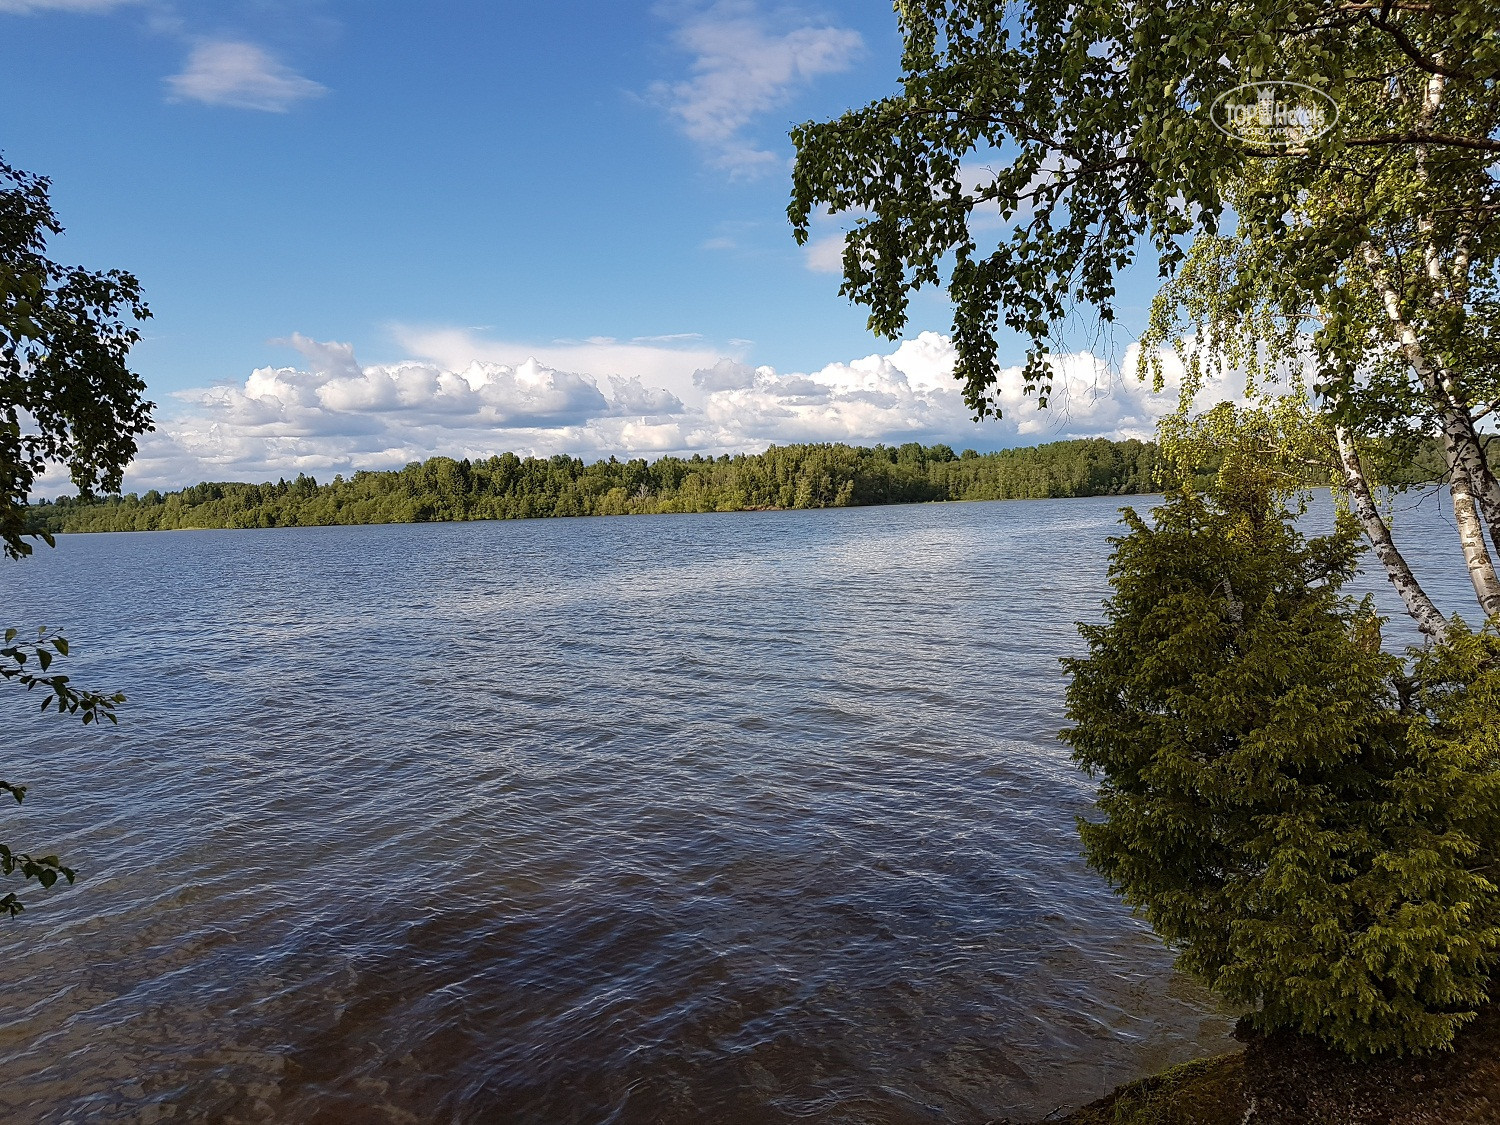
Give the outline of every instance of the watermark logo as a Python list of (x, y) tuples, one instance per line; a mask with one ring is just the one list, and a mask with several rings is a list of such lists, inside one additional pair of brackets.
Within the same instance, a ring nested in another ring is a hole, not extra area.
[(1306, 84), (1284, 81), (1262, 81), (1239, 86), (1220, 95), (1211, 106), (1211, 117), (1216, 127), (1228, 136), (1253, 147), (1290, 148), (1305, 145), (1330, 131), (1338, 121), (1338, 106), (1328, 94)]

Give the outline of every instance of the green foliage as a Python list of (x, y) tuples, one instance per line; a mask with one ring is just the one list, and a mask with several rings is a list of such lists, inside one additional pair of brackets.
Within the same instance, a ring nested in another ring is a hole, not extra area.
[[(1460, 547), (1483, 616), (1500, 614), (1500, 587), (1483, 536), (1500, 552), (1500, 481), (1476, 423), (1500, 404), (1500, 51), (1492, 0), (1413, 4), (1321, 0), (1209, 0), (1193, 6), (1142, 0), (898, 0), (905, 46), (899, 92), (832, 121), (799, 126), (790, 219), (800, 242), (823, 211), (847, 217), (842, 292), (869, 309), (872, 331), (899, 336), (915, 290), (943, 284), (952, 303), (957, 375), (976, 414), (997, 408), (1001, 338), (1013, 332), (1030, 342), (1022, 379), (1045, 402), (1063, 327), (1082, 310), (1113, 320), (1118, 272), (1139, 255), (1156, 258), (1164, 281), (1139, 346), (1139, 374), (1160, 382), (1174, 350), (1184, 369), (1184, 411), (1211, 372), (1243, 376), (1253, 397), (1288, 393), (1339, 450), (1326, 458), (1410, 613), (1435, 637), (1441, 615), (1412, 574), (1372, 498), (1372, 488), (1416, 476), (1419, 451), (1440, 436)], [(1220, 99), (1286, 95), (1337, 108), (1328, 131), (1269, 145), (1221, 131), (1213, 116)]]
[[(143, 399), (144, 382), (126, 366), (127, 353), (140, 334), (131, 322), (149, 317), (136, 278), (118, 270), (98, 272), (60, 265), (46, 256), (47, 239), (63, 232), (49, 201), (49, 180), (14, 168), (0, 159), (0, 552), (14, 560), (32, 553), (31, 535), (52, 543), (48, 530), (31, 522), (28, 501), (36, 479), (49, 465), (64, 464), (81, 495), (119, 490), (124, 468), (136, 451), (136, 437), (150, 429), (151, 404)], [(69, 654), (66, 638), (42, 628), (31, 641), (19, 641), (17, 629), (7, 628), (0, 651), (0, 679), (32, 692), (41, 687), (41, 709), (80, 718), (85, 725), (116, 720), (114, 709), (124, 698), (74, 689), (68, 676), (52, 670), (55, 661)], [(61, 877), (72, 883), (76, 874), (54, 855), (35, 857), (0, 843), (0, 874), (18, 874), (49, 889)], [(24, 909), (15, 892), (0, 898), (0, 910), (14, 917)], [(0, 780), (0, 789), (22, 802), (27, 787)]]
[(1087, 439), (979, 455), (970, 450), (960, 457), (947, 445), (861, 448), (835, 444), (774, 447), (760, 454), (595, 462), (562, 456), (523, 459), (509, 453), (478, 462), (437, 457), (393, 472), (361, 472), (320, 485), (308, 475), (272, 484), (201, 484), (166, 494), (155, 492), (100, 502), (65, 500), (31, 507), (31, 527), (48, 532), (295, 526), (831, 507), (947, 500), (978, 500), (1134, 494), (1153, 490), (1157, 453), (1149, 442)]
[[(65, 637), (44, 627), (37, 630), (35, 641), (18, 641), (18, 630), (10, 627), (4, 631), (4, 647), (0, 647), (0, 679), (11, 681), (31, 692), (40, 687), (44, 689), (40, 705), (42, 712), (54, 707), (58, 712), (79, 716), (85, 725), (106, 720), (117, 725), (114, 705), (126, 699), (120, 692), (107, 696), (74, 688), (68, 675), (49, 672), (55, 660), (69, 655), (69, 644)], [(16, 793), (16, 788), (0, 781), (0, 788)]]
[(1105, 624), (1082, 627), (1090, 655), (1069, 661), (1067, 740), (1080, 764), (1102, 779), (1098, 805), (1104, 819), (1080, 824), (1087, 857), (1179, 954), (1179, 963), (1232, 1003), (1254, 1007), (1259, 1024), (1314, 1035), (1354, 1055), (1442, 1048), (1485, 1000), (1500, 938), (1500, 897), (1489, 876), (1500, 825), (1500, 639), (1461, 632), (1423, 657), (1411, 682), (1400, 658), (1382, 652), (1371, 609), (1339, 593), (1356, 566), (1356, 532), (1345, 523), (1330, 537), (1305, 541), (1270, 496), (1243, 492), (1228, 503), (1184, 492), (1170, 496), (1149, 523), (1129, 511), (1129, 534), (1116, 540)]
[(1302, 396), (1290, 395), (1243, 408), (1227, 402), (1195, 414), (1183, 409), (1160, 420), (1158, 428), (1165, 475), (1179, 488), (1209, 476), (1212, 492), (1232, 506), (1249, 507), (1306, 493), (1310, 485), (1328, 482), (1336, 460), (1332, 439), (1316, 415), (1309, 412)]
[[(85, 725), (106, 720), (116, 724), (115, 706), (126, 700), (121, 692), (107, 696), (73, 687), (68, 676), (51, 670), (57, 659), (69, 656), (69, 645), (65, 637), (44, 628), (38, 630), (34, 640), (19, 641), (17, 629), (9, 628), (4, 631), (4, 645), (0, 649), (0, 679), (13, 683), (29, 692), (42, 687), (41, 710), (53, 709), (57, 714), (79, 716)], [(26, 880), (35, 880), (48, 889), (61, 877), (73, 883), (77, 872), (62, 864), (57, 855), (34, 857), (0, 842), (0, 873), (7, 875), (18, 873)], [(15, 892), (0, 897), (0, 911), (14, 917), (25, 909)], [(0, 780), (0, 791), (8, 793), (19, 803), (25, 799), (27, 787)]]
[(62, 232), (48, 198), (49, 180), (11, 167), (0, 159), (0, 549), (13, 559), (30, 553), (25, 507), (35, 479), (49, 463), (66, 465), (80, 493), (118, 491), (124, 468), (136, 451), (135, 437), (150, 429), (150, 403), (143, 400), (144, 382), (126, 367), (127, 350), (139, 339), (139, 331), (126, 321), (149, 317), (135, 277), (117, 270), (98, 272), (60, 265), (45, 256), (47, 238)]
[[(869, 309), (871, 330), (895, 338), (904, 328), (912, 292), (943, 284), (954, 307), (953, 336), (967, 399), (981, 414), (995, 408), (999, 334), (1007, 329), (1030, 341), (1025, 379), (1045, 389), (1056, 330), (1081, 305), (1113, 320), (1118, 271), (1142, 252), (1156, 256), (1166, 277), (1186, 263), (1195, 238), (1209, 240), (1198, 255), (1199, 295), (1226, 294), (1216, 307), (1235, 317), (1258, 317), (1266, 338), (1281, 339), (1275, 318), (1290, 308), (1294, 319), (1279, 326), (1294, 333), (1310, 306), (1342, 287), (1365, 239), (1397, 240), (1405, 285), (1430, 288), (1415, 232), (1447, 263), (1458, 247), (1486, 285), (1500, 244), (1493, 167), (1500, 154), (1500, 47), (1491, 0), (1448, 0), (1438, 5), (1347, 3), (1323, 0), (1209, 0), (1192, 6), (1144, 0), (898, 0), (905, 46), (898, 92), (838, 118), (793, 129), (797, 153), (789, 215), (800, 242), (819, 209), (850, 215), (841, 292)], [(1266, 80), (1295, 81), (1327, 95), (1339, 108), (1338, 126), (1309, 145), (1261, 151), (1220, 131), (1211, 120), (1214, 101), (1243, 84)], [(1494, 339), (1459, 307), (1447, 310), (1440, 334), (1456, 362), (1494, 366)], [(1383, 329), (1354, 296), (1327, 304), (1322, 330), (1330, 344), (1348, 330), (1348, 355)], [(1444, 84), (1442, 106), (1428, 120), (1422, 95), (1435, 78)], [(1211, 325), (1214, 310), (1203, 305), (1188, 319)]]

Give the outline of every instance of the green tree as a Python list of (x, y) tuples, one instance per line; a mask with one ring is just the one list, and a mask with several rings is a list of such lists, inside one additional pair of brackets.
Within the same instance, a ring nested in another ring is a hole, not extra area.
[[(37, 477), (51, 464), (65, 465), (81, 495), (118, 491), (123, 471), (136, 450), (135, 438), (150, 428), (151, 403), (144, 401), (144, 382), (126, 366), (126, 354), (140, 336), (133, 322), (149, 315), (135, 277), (117, 270), (98, 272), (60, 265), (46, 256), (47, 240), (62, 230), (50, 204), (47, 179), (14, 168), (0, 159), (0, 546), (7, 557), (17, 560), (33, 552), (28, 536), (51, 542), (49, 534), (28, 525), (28, 502)], [(115, 719), (114, 708), (125, 697), (77, 690), (52, 664), (69, 653), (66, 638), (43, 628), (29, 641), (20, 641), (17, 628), (6, 628), (0, 652), (0, 679), (32, 693), (41, 688), (41, 709), (81, 718), (85, 724)], [(73, 881), (75, 873), (54, 855), (36, 857), (0, 843), (0, 871), (51, 886), (61, 877)], [(0, 909), (13, 916), (24, 909), (15, 892), (0, 898)], [(0, 780), (0, 788), (21, 802), (27, 787)]]
[[(1377, 0), (1218, 0), (1192, 5), (1128, 0), (902, 0), (896, 5), (905, 39), (900, 92), (832, 121), (799, 126), (790, 218), (801, 241), (818, 209), (856, 216), (845, 243), (843, 292), (870, 309), (870, 328), (893, 338), (904, 328), (912, 292), (944, 284), (953, 303), (958, 376), (976, 413), (995, 410), (999, 332), (1013, 330), (1029, 342), (1023, 376), (1045, 401), (1058, 329), (1080, 307), (1114, 318), (1118, 272), (1141, 254), (1154, 256), (1167, 279), (1141, 356), (1149, 370), (1158, 347), (1179, 342), (1188, 356), (1291, 364), (1327, 432), (1322, 463), (1342, 489), (1411, 613), (1430, 636), (1441, 637), (1446, 621), (1410, 573), (1376, 504), (1371, 458), (1428, 434), (1440, 438), (1462, 552), (1483, 616), (1500, 610), (1490, 546), (1500, 551), (1500, 486), (1476, 424), (1500, 394), (1496, 265), (1500, 252), (1500, 47), (1491, 0), (1408, 4)], [(1215, 125), (1212, 107), (1238, 87), (1272, 80), (1300, 83), (1338, 106), (1336, 128), (1271, 148), (1248, 143)]]
[(859, 448), (835, 443), (772, 447), (761, 453), (686, 460), (667, 456), (652, 462), (607, 460), (590, 465), (564, 456), (543, 460), (505, 455), (472, 464), (437, 457), (393, 472), (362, 472), (321, 485), (310, 477), (264, 484), (203, 483), (172, 492), (108, 498), (63, 498), (30, 506), (31, 527), (50, 532), (222, 527), (242, 528), (504, 518), (859, 505), (960, 499), (981, 500), (1137, 493), (1152, 490), (1157, 447), (1147, 442), (1089, 439), (958, 458), (947, 445)]
[(1226, 501), (1184, 491), (1168, 497), (1149, 522), (1127, 511), (1128, 535), (1116, 540), (1105, 623), (1083, 628), (1090, 653), (1066, 663), (1073, 676), (1066, 700), (1073, 727), (1063, 734), (1081, 764), (1101, 778), (1100, 821), (1080, 824), (1087, 856), (1178, 952), (1179, 964), (1267, 1028), (1289, 1027), (1355, 1053), (1426, 1051), (1444, 1046), (1485, 1000), (1500, 941), (1500, 893), (1487, 876), (1500, 826), (1500, 752), (1494, 723), (1500, 651), (1494, 632), (1437, 648), (1413, 691), (1399, 658), (1382, 652), (1372, 610), (1339, 592), (1356, 567), (1358, 530), (1345, 521), (1332, 537), (1304, 541), (1266, 490), (1247, 489)]
[(80, 494), (118, 492), (123, 471), (136, 451), (136, 437), (150, 429), (151, 404), (144, 399), (145, 383), (125, 364), (128, 351), (140, 336), (133, 322), (150, 316), (134, 276), (117, 270), (97, 271), (60, 265), (45, 255), (47, 239), (63, 231), (49, 201), (49, 180), (14, 168), (0, 159), (0, 542), (6, 555), (15, 558), (31, 553), (25, 511), (35, 480), (50, 463), (65, 466)]
[[(995, 411), (1001, 333), (1028, 341), (1022, 377), (1045, 404), (1061, 329), (1082, 309), (1113, 320), (1118, 272), (1141, 255), (1158, 261), (1163, 282), (1142, 341), (1140, 375), (1161, 382), (1170, 352), (1184, 365), (1182, 409), (1162, 430), (1162, 453), (1181, 478), (1209, 486), (1209, 497), (1177, 496), (1118, 543), (1107, 623), (1086, 629), (1090, 657), (1070, 663), (1070, 739), (1081, 762), (1100, 776), (1102, 822), (1083, 827), (1089, 857), (1213, 988), (1256, 1009), (1263, 1023), (1315, 1034), (1354, 1052), (1440, 1047), (1485, 998), (1497, 948), (1494, 861), (1500, 650), (1500, 485), (1480, 422), (1500, 401), (1500, 46), (1492, 0), (1212, 0), (1191, 6), (1147, 0), (899, 0), (905, 47), (899, 93), (831, 121), (799, 127), (790, 218), (802, 242), (817, 211), (849, 216), (841, 291), (868, 308), (873, 331), (899, 336), (914, 291), (941, 284), (953, 301), (958, 380), (977, 415)], [(1377, 500), (1379, 485), (1417, 480), (1434, 442), (1453, 507), (1457, 546), (1486, 625), (1478, 634), (1440, 610), (1410, 570)], [(1380, 652), (1377, 628), (1337, 592), (1353, 561), (1350, 529), (1305, 544), (1291, 530), (1283, 503), (1319, 473), (1336, 484), (1412, 617), (1433, 642), (1410, 666)], [(1337, 127), (1248, 142), (1214, 119), (1215, 105), (1241, 87), (1275, 95), (1268, 82), (1292, 83), (1338, 109)], [(1242, 372), (1252, 405), (1193, 411), (1209, 374)]]

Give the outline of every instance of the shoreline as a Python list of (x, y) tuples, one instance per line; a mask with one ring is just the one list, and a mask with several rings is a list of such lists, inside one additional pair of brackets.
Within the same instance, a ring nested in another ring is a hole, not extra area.
[(1500, 1122), (1500, 1003), (1492, 1001), (1457, 1035), (1452, 1049), (1426, 1056), (1386, 1057), (1357, 1062), (1311, 1038), (1287, 1032), (1258, 1034), (1242, 1020), (1234, 1036), (1245, 1045), (1239, 1050), (1193, 1060), (1124, 1084), (1092, 1103), (1063, 1114), (1060, 1109), (1027, 1123), (1002, 1119), (986, 1125), (1477, 1125)]

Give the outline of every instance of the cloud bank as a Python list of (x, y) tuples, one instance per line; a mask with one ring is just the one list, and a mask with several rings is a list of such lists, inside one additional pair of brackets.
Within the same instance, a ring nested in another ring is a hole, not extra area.
[[(702, 363), (706, 351), (692, 340), (665, 344), (599, 342), (555, 346), (554, 355), (632, 360), (635, 370), (572, 370), (531, 354), (503, 363), (492, 350), (503, 347), (454, 332), (412, 336), (432, 352), (434, 338), (444, 346), (442, 362), (425, 355), (392, 364), (363, 365), (350, 345), (295, 336), (285, 342), (303, 355), (296, 366), (259, 368), (241, 383), (180, 391), (143, 444), (126, 480), (129, 489), (178, 487), (201, 480), (264, 480), (306, 472), (326, 478), (337, 472), (393, 468), (437, 454), (476, 459), (507, 451), (540, 456), (562, 453), (589, 458), (757, 451), (771, 444), (832, 441), (865, 444), (917, 441), (986, 449), (1079, 437), (1150, 438), (1157, 419), (1177, 405), (1173, 387), (1159, 394), (1088, 353), (1055, 357), (1056, 382), (1049, 409), (1040, 410), (1013, 368), (1001, 377), (1002, 419), (974, 423), (952, 377), (955, 353), (948, 337), (927, 332), (893, 349), (808, 372), (782, 372), (722, 355)], [(1236, 396), (1233, 387), (1209, 387), (1209, 401)], [(1125, 356), (1124, 370), (1133, 371), (1134, 351)], [(682, 365), (697, 362), (696, 368), (682, 378)]]

